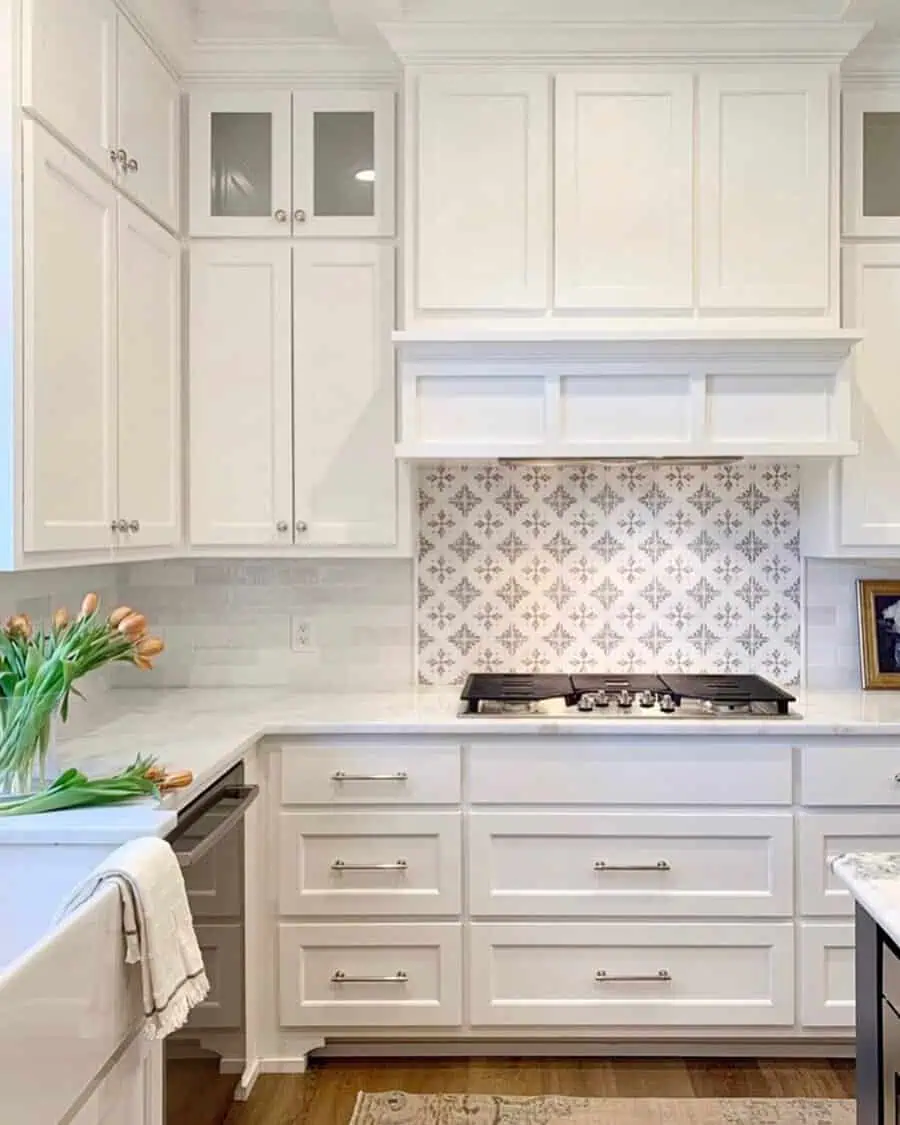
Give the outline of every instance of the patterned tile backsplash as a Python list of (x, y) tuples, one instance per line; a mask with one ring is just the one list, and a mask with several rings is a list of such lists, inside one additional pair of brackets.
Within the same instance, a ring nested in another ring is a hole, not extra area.
[(446, 464), (420, 468), (417, 619), (419, 680), (427, 684), (456, 684), (470, 671), (617, 670), (754, 671), (791, 686), (801, 677), (801, 564), (799, 554), (799, 472), (795, 465), (739, 463), (723, 465), (559, 465)]

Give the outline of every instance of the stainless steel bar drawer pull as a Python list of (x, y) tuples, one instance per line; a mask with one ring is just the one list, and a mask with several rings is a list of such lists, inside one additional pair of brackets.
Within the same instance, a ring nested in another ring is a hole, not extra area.
[(395, 773), (379, 774), (352, 774), (339, 770), (331, 775), (334, 782), (362, 782), (373, 781), (404, 782), (408, 780), (408, 773), (405, 771), (399, 771)]
[(364, 871), (401, 871), (405, 872), (408, 868), (408, 862), (404, 859), (399, 859), (394, 863), (348, 863), (338, 857), (331, 865), (331, 870), (341, 872)]
[(341, 970), (336, 970), (331, 977), (331, 982), (335, 984), (358, 983), (377, 983), (402, 984), (407, 982), (409, 978), (407, 972), (400, 970), (395, 975), (385, 976), (348, 975)]
[(671, 867), (670, 863), (664, 859), (651, 863), (642, 864), (612, 863), (603, 860), (599, 860), (594, 863), (594, 871), (599, 872), (609, 872), (620, 871), (641, 872), (670, 871)]
[(657, 973), (632, 975), (626, 974), (610, 974), (603, 970), (597, 970), (594, 978), (596, 983), (637, 982), (655, 983), (672, 981), (672, 974), (667, 969), (660, 969)]

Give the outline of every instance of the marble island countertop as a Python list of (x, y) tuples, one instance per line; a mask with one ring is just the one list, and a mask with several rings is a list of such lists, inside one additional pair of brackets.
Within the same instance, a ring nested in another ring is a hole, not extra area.
[(462, 738), (501, 736), (697, 735), (788, 740), (822, 736), (896, 736), (900, 747), (900, 693), (810, 693), (797, 701), (799, 717), (790, 719), (641, 717), (639, 713), (619, 719), (458, 717), (458, 689), (418, 689), (369, 695), (305, 693), (293, 689), (229, 689), (117, 690), (92, 704), (90, 730), (76, 738), (62, 738), (58, 753), (62, 765), (77, 765), (93, 776), (111, 773), (128, 765), (138, 753), (152, 756), (171, 769), (188, 769), (194, 773), (194, 785), (166, 796), (161, 806), (139, 805), (0, 820), (0, 844), (15, 841), (52, 842), (83, 841), (85, 834), (98, 836), (96, 841), (118, 843), (141, 834), (165, 835), (173, 825), (178, 810), (238, 761), (264, 736), (440, 734)]
[(833, 859), (831, 865), (835, 874), (848, 888), (854, 898), (895, 942), (900, 943), (900, 853), (847, 853)]

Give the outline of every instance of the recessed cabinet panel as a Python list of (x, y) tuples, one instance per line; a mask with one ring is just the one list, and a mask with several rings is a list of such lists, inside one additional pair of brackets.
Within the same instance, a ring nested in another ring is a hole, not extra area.
[(623, 440), (623, 419), (628, 418), (628, 439), (633, 441), (690, 442), (692, 435), (692, 402), (690, 377), (685, 375), (651, 375), (629, 372), (604, 376), (565, 376), (560, 380), (561, 434), (563, 440), (575, 442), (619, 442)]
[(124, 188), (172, 229), (177, 228), (179, 196), (180, 97), (178, 84), (139, 34), (121, 14), (118, 19), (118, 119), (117, 144), (127, 152), (125, 169), (119, 168), (120, 182)]
[(289, 237), (291, 230), (291, 94), (287, 92), (192, 94), (191, 98), (191, 127), (190, 228), (192, 235), (244, 235), (268, 237)]
[(181, 244), (145, 214), (124, 199), (119, 202), (118, 247), (119, 278), (118, 391), (118, 516), (128, 521), (130, 530), (118, 541), (122, 547), (173, 546), (180, 541), (182, 480), (181, 473)]
[(116, 190), (33, 121), (23, 123), (24, 146), (24, 343), (24, 550), (35, 551), (103, 549), (113, 546), (112, 520), (116, 512)]
[(538, 311), (547, 308), (550, 246), (550, 79), (548, 75), (488, 71), (463, 75), (439, 74), (420, 75), (416, 81), (410, 141), (413, 172), (407, 195), (417, 214), (411, 243), (411, 315), (447, 312)]
[(116, 9), (110, 0), (26, 0), (23, 6), (23, 105), (36, 113), (100, 168), (114, 172), (110, 152), (116, 148)]
[(194, 544), (288, 544), (292, 543), (291, 249), (289, 244), (226, 241), (193, 244), (191, 254), (190, 369), (191, 539)]
[(368, 236), (388, 236), (394, 234), (394, 95), (390, 92), (333, 92), (326, 94), (294, 94), (293, 191), (293, 235)]
[(700, 309), (739, 312), (745, 315), (779, 312), (826, 315), (830, 304), (830, 89), (827, 75), (815, 73), (809, 76), (787, 68), (738, 73), (701, 73), (699, 80), (700, 189), (699, 194), (700, 248)]
[(295, 537), (299, 545), (391, 545), (397, 541), (393, 352), (390, 336), (393, 323), (393, 248), (364, 242), (316, 242), (294, 247), (294, 479)]
[(845, 546), (900, 546), (900, 495), (896, 486), (900, 469), (900, 380), (896, 369), (900, 342), (900, 246), (888, 244), (846, 247), (843, 251), (846, 325), (865, 332), (853, 356), (853, 436), (861, 443), (859, 456), (842, 461), (842, 540)]
[(556, 244), (555, 307), (563, 309), (595, 309), (602, 312), (689, 309), (692, 303), (693, 77), (689, 74), (649, 73), (645, 74), (563, 74), (556, 78), (555, 172)]
[(855, 1021), (855, 955), (854, 928), (852, 924), (802, 922), (798, 928), (801, 972), (800, 985), (800, 1021), (805, 1028), (853, 1028)]
[(843, 156), (844, 232), (849, 235), (895, 237), (900, 234), (900, 92), (893, 90), (868, 91), (852, 90), (843, 94), (844, 141)]

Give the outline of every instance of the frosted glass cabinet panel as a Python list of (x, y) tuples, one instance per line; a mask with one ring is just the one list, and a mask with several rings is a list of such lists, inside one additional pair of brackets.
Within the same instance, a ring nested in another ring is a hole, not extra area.
[(294, 194), (293, 229), (294, 235), (387, 236), (394, 234), (394, 98), (391, 92), (338, 92), (294, 94), (293, 190)]
[(191, 134), (190, 231), (194, 235), (284, 236), (290, 234), (291, 212), (291, 96), (289, 92), (269, 92), (193, 94), (191, 98)]
[(872, 236), (900, 236), (900, 91), (872, 91), (854, 90), (844, 93), (844, 232), (849, 235)]

